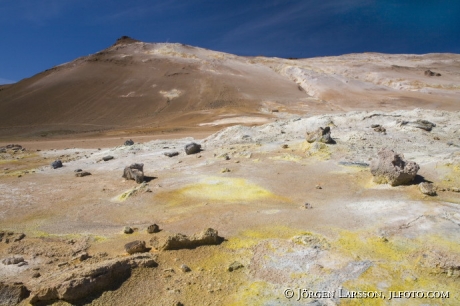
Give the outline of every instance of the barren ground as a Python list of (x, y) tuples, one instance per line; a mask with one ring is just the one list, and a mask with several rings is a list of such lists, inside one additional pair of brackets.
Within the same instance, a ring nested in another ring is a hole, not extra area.
[[(22, 267), (10, 266), (0, 269), (2, 279), (37, 286), (31, 275), (36, 267), (40, 267), (41, 279), (69, 268), (58, 264), (69, 261), (69, 239), (84, 244), (89, 255), (95, 257), (104, 252), (110, 257), (125, 256), (124, 243), (134, 240), (150, 241), (151, 237), (179, 233), (191, 235), (209, 227), (217, 230), (226, 241), (216, 246), (203, 246), (191, 250), (149, 251), (157, 256), (158, 268), (135, 268), (130, 278), (117, 288), (83, 302), (90, 305), (171, 305), (179, 300), (186, 305), (301, 305), (315, 300), (323, 304), (356, 305), (364, 301), (356, 299), (286, 299), (283, 294), (285, 288), (334, 291), (339, 289), (383, 292), (387, 299), (365, 299), (364, 304), (393, 305), (396, 300), (388, 300), (389, 292), (402, 290), (451, 291), (448, 299), (405, 299), (395, 302), (407, 305), (455, 305), (460, 302), (458, 292), (460, 247), (460, 193), (446, 190), (460, 186), (459, 124), (460, 116), (458, 112), (416, 110), (391, 112), (357, 112), (282, 120), (257, 127), (233, 126), (205, 138), (161, 139), (137, 142), (132, 146), (123, 146), (123, 139), (117, 139), (118, 146), (105, 146), (108, 142), (77, 148), (2, 153), (0, 183), (2, 195), (0, 221), (4, 229), (26, 233), (26, 239), (8, 244), (0, 243), (0, 256), (22, 255), (29, 264)], [(368, 163), (380, 149), (389, 146), (420, 164), (421, 170), (413, 185), (394, 187), (374, 184), (368, 167), (349, 163)], [(123, 168), (134, 162), (143, 162), (150, 192), (145, 189), (124, 200), (119, 195), (139, 185), (121, 178)], [(315, 146), (304, 141), (304, 133), (319, 126), (331, 126), (336, 144)], [(411, 122), (422, 118), (437, 124), (431, 132), (400, 124), (402, 119)], [(416, 183), (424, 180), (435, 182), (439, 195), (432, 197), (421, 194)], [(202, 143), (203, 152), (186, 156), (182, 147), (192, 141)], [(160, 224), (161, 233), (148, 234), (145, 229), (152, 223)], [(65, 163), (63, 168), (53, 169), (48, 165), (58, 157)], [(226, 270), (234, 260), (245, 266), (231, 273)], [(73, 176), (78, 167), (93, 174), (82, 178)], [(370, 128), (371, 123), (386, 126), (386, 135)], [(162, 154), (173, 149), (181, 152), (177, 157), (168, 158)], [(135, 228), (134, 234), (123, 234), (124, 226)], [(192, 272), (182, 273), (180, 264), (188, 265)], [(111, 154), (115, 159), (104, 162), (101, 157)], [(36, 142), (36, 146), (48, 147), (49, 143)], [(305, 209), (307, 202), (313, 208)], [(42, 248), (53, 250), (43, 253)], [(62, 301), (55, 305), (68, 305)]]
[[(225, 239), (220, 244), (170, 251), (148, 250), (147, 257), (156, 261), (157, 267), (133, 267), (127, 279), (114, 277), (114, 286), (75, 302), (64, 298), (43, 303), (57, 305), (215, 305), (371, 305), (460, 305), (460, 137), (460, 54), (394, 55), (370, 53), (296, 60), (259, 57), (243, 57), (177, 44), (149, 44), (124, 38), (107, 50), (60, 65), (16, 84), (0, 86), (0, 147), (19, 143), (24, 149), (3, 148), (0, 154), (0, 229), (5, 233), (0, 245), (0, 259), (23, 257), (27, 264), (0, 264), (0, 295), (4, 284), (24, 285), (33, 295), (52, 296), (65, 286), (78, 288), (82, 271), (112, 261), (130, 259), (123, 245), (139, 239), (152, 247), (151, 238), (161, 239), (179, 233), (190, 236), (212, 227)], [(421, 165), (412, 185), (393, 187), (374, 183), (368, 165), (381, 149), (388, 147)], [(449, 291), (449, 298), (390, 298), (392, 291)], [(146, 185), (122, 179), (123, 169), (133, 163), (144, 163)], [(305, 134), (329, 125), (335, 144), (306, 143)], [(339, 289), (342, 294), (353, 291), (383, 295), (378, 298), (339, 298)], [(418, 183), (431, 182), (437, 187), (437, 196), (422, 195)], [(202, 152), (186, 156), (184, 146), (193, 141), (202, 144)], [(305, 289), (309, 292), (335, 292), (329, 299), (297, 294)], [(418, 119), (437, 124), (430, 132), (416, 127)], [(154, 222), (160, 226), (161, 232), (150, 235), (145, 229)], [(59, 158), (64, 167), (55, 170), (49, 165)], [(235, 260), (243, 266), (229, 273), (228, 268)], [(91, 175), (76, 178), (76, 170), (90, 171)], [(167, 157), (163, 153), (178, 150), (179, 156)], [(100, 271), (90, 281), (100, 285)], [(127, 225), (135, 230), (131, 235), (122, 232)], [(293, 289), (294, 297), (286, 298), (285, 289)], [(376, 123), (383, 127), (386, 133), (373, 130)], [(130, 147), (123, 144), (130, 137), (136, 143)], [(87, 252), (87, 260), (74, 258)], [(181, 272), (183, 263), (192, 271)], [(27, 305), (31, 300), (26, 298), (19, 305)], [(115, 158), (103, 162), (108, 154)]]

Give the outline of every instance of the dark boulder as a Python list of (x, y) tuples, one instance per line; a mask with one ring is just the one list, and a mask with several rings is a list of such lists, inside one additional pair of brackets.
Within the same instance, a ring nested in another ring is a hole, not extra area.
[(201, 145), (196, 143), (190, 143), (185, 146), (185, 151), (187, 155), (199, 153), (201, 150)]
[(63, 167), (63, 165), (61, 161), (62, 160), (58, 160), (54, 161), (52, 164), (51, 162), (51, 166), (54, 170), (55, 169)]
[(128, 180), (135, 180), (137, 184), (138, 183), (142, 183), (144, 180), (143, 164), (141, 163), (134, 163), (129, 166), (125, 167), (122, 177)]

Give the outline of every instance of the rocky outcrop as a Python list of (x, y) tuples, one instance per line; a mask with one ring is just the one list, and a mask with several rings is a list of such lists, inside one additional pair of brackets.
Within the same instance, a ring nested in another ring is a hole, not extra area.
[(5, 306), (12, 306), (16, 305), (23, 300), (29, 296), (30, 292), (22, 283), (18, 284), (11, 284), (0, 282), (0, 305)]
[(145, 241), (136, 240), (128, 243), (124, 246), (126, 251), (128, 254), (132, 254), (139, 253), (148, 252), (148, 248), (146, 248), (146, 244)]
[(11, 242), (16, 242), (22, 240), (25, 236), (25, 234), (23, 233), (17, 233), (10, 231), (6, 231), (0, 230), (0, 242), (10, 243)]
[(143, 168), (144, 164), (140, 163), (134, 163), (129, 166), (125, 167), (122, 177), (128, 180), (135, 180), (137, 184), (138, 183), (142, 183), (144, 181), (144, 177)]
[(418, 119), (420, 120), (418, 120), (411, 122), (407, 121), (403, 121), (401, 122), (401, 126), (408, 125), (406, 126), (411, 126), (417, 128), (422, 129), (426, 131), (431, 131), (433, 127), (436, 127), (436, 124), (426, 120)]
[(415, 177), (420, 167), (414, 162), (405, 160), (403, 154), (398, 154), (392, 150), (385, 148), (378, 153), (378, 158), (373, 160), (370, 165), (370, 169), (376, 183), (381, 184), (389, 183), (392, 186), (405, 185), (411, 183)]
[(166, 237), (161, 238), (159, 237), (155, 237), (150, 240), (152, 247), (160, 251), (167, 250), (192, 249), (204, 245), (217, 245), (223, 241), (222, 237), (219, 237), (217, 231), (211, 228), (208, 228), (202, 232), (189, 237), (180, 233)]
[(24, 258), (22, 257), (8, 257), (10, 258), (3, 259), (2, 262), (5, 265), (14, 265), (19, 263), (24, 262)]
[(321, 126), (320, 128), (313, 132), (308, 133), (307, 131), (306, 138), (307, 142), (311, 143), (316, 142), (328, 143), (330, 144), (334, 143), (334, 142), (331, 136), (331, 132), (330, 127), (323, 128)]
[(425, 70), (424, 75), (427, 76), (441, 76), (441, 75), (440, 73), (436, 73), (430, 70)]
[(155, 267), (156, 263), (153, 257), (142, 255), (129, 256), (131, 257), (111, 259), (89, 265), (82, 268), (77, 266), (61, 273), (55, 273), (40, 277), (39, 287), (32, 292), (31, 296), (30, 303), (34, 304), (40, 301), (47, 301), (60, 300), (73, 301), (92, 296), (116, 287), (130, 277), (132, 268), (139, 267)]
[(187, 144), (185, 147), (185, 151), (187, 155), (199, 153), (201, 150), (201, 145), (193, 142), (194, 143)]

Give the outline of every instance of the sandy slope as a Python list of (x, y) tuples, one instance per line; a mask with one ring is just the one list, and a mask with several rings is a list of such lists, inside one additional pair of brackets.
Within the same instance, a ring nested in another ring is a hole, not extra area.
[[(207, 123), (225, 126), (241, 120), (241, 116), (245, 117), (248, 124), (257, 124), (264, 120), (289, 117), (289, 114), (316, 114), (348, 110), (407, 109), (418, 107), (433, 109), (457, 110), (460, 96), (460, 56), (455, 54), (393, 55), (369, 53), (320, 58), (292, 60), (259, 57), (249, 58), (179, 44), (145, 43), (129, 39), (122, 39), (112, 46), (95, 54), (80, 58), (53, 68), (12, 85), (0, 87), (0, 136), (4, 139), (18, 136), (67, 138), (83, 132), (87, 135), (114, 134), (170, 133), (180, 131), (213, 131)], [(442, 76), (424, 76), (428, 68)]]

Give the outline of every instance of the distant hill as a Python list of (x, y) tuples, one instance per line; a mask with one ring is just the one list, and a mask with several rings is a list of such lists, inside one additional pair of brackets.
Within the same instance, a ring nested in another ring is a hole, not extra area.
[[(167, 133), (179, 130), (208, 128), (213, 122), (227, 124), (234, 122), (255, 123), (289, 113), (310, 114), (358, 109), (391, 109), (416, 107), (460, 110), (460, 56), (455, 54), (408, 55), (391, 55), (370, 53), (307, 59), (287, 59), (256, 57), (242, 57), (180, 44), (156, 43), (145, 43), (123, 36), (112, 46), (97, 53), (52, 68), (14, 84), (0, 86), (0, 137), (15, 137), (56, 136), (79, 133), (101, 133), (115, 135), (125, 133)], [(442, 76), (430, 76), (423, 74), (428, 68)], [(243, 116), (248, 120), (239, 120)]]

